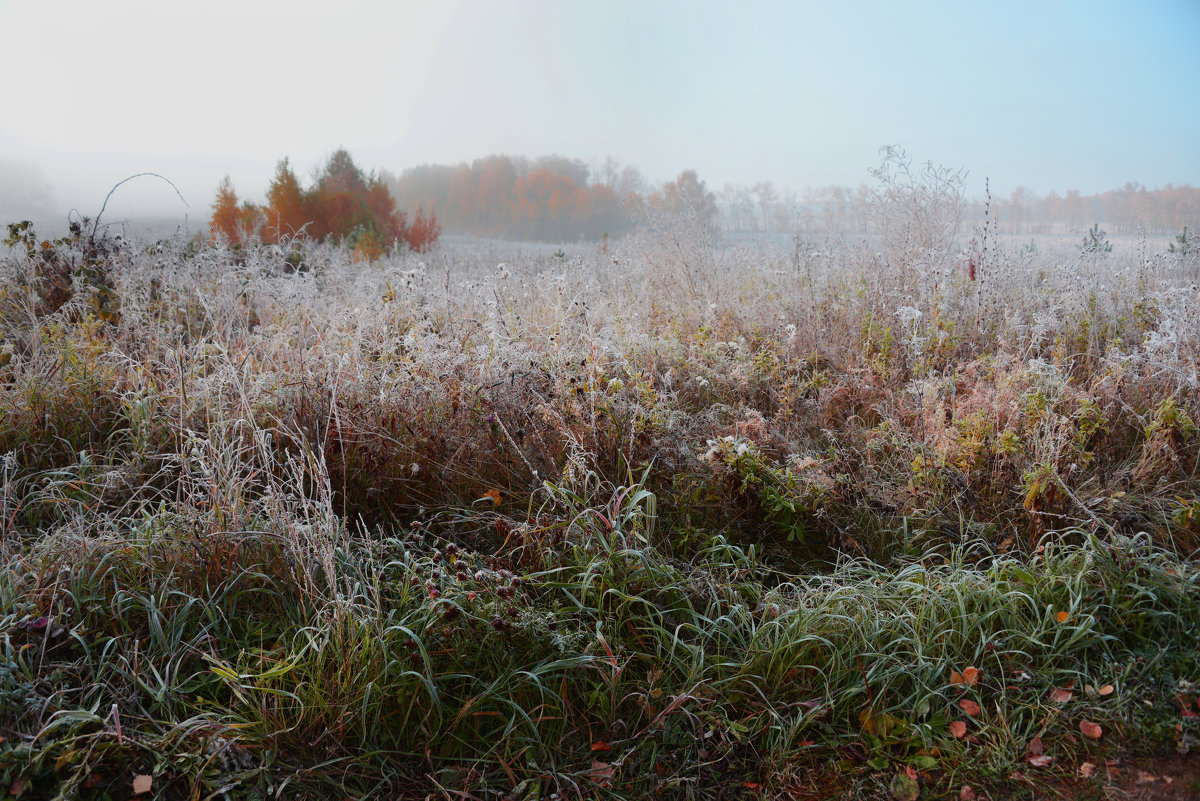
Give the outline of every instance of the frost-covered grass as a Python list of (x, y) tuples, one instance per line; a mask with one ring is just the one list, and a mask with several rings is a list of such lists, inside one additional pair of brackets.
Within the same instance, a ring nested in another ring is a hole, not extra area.
[[(305, 242), (240, 250), (173, 239), (151, 245), (22, 239), (4, 259), (0, 299), (0, 548), (0, 779), (25, 797), (128, 797), (139, 774), (163, 797), (595, 797), (902, 794), (910, 772), (930, 791), (1005, 784), (1016, 769), (1037, 785), (1134, 744), (1185, 751), (1195, 746), (1200, 623), (1200, 517), (1197, 263), (1137, 244), (1107, 253), (987, 244), (972, 282), (946, 250), (913, 243), (902, 226), (872, 243), (815, 238), (784, 249), (725, 247), (688, 220), (659, 219), (606, 249), (446, 240), (436, 252), (361, 264), (336, 247)], [(1052, 761), (1028, 764), (1034, 737)]]

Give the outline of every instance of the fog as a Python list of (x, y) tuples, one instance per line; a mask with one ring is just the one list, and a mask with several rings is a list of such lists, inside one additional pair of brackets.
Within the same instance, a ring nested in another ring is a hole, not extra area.
[(926, 4), (917, 10), (876, 4), (664, 2), (377, 3), (229, 2), (167, 4), (135, 0), (41, 3), (0, 0), (0, 74), (7, 76), (8, 97), (0, 109), (0, 215), (64, 219), (69, 209), (95, 216), (112, 186), (134, 173), (153, 171), (172, 181), (145, 178), (123, 185), (109, 203), (105, 219), (146, 218), (198, 228), (206, 221), (217, 183), (228, 173), (243, 197), (259, 201), (279, 159), (288, 156), (302, 179), (343, 146), (366, 168), (392, 172), (427, 163), (457, 164), (496, 153), (533, 158), (557, 153), (598, 167), (609, 154), (638, 168), (652, 186), (693, 168), (712, 188), (771, 181), (781, 190), (865, 183), (882, 145), (901, 143), (916, 158), (968, 170), (967, 194), (982, 196), (985, 178), (1000, 195), (1016, 190), (1099, 193), (1135, 181), (1149, 187), (1200, 182), (1200, 107), (1190, 100), (1200, 68), (1200, 5), (1194, 2), (1003, 4), (971, 9), (956, 3)]

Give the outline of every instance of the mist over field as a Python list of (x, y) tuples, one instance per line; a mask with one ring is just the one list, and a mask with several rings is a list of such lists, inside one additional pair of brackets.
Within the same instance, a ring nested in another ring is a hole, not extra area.
[[(604, 168), (608, 158), (635, 169), (651, 191), (693, 169), (714, 193), (736, 197), (769, 182), (778, 198), (812, 207), (827, 188), (869, 185), (881, 145), (903, 145), (916, 159), (967, 171), (967, 199), (983, 201), (987, 179), (994, 197), (1008, 200), (1019, 188), (1034, 197), (1096, 196), (1131, 185), (1153, 190), (1200, 184), (1200, 159), (1194, 146), (1200, 126), (1189, 82), (1200, 70), (1194, 35), (1200, 27), (1200, 9), (1192, 2), (1025, 4), (977, 9), (938, 3), (903, 9), (864, 4), (760, 3), (738, 10), (711, 3), (549, 3), (348, 3), (335, 14), (319, 3), (213, 2), (203, 10), (126, 0), (102, 5), (71, 1), (48, 5), (0, 2), (0, 70), (20, 78), (21, 100), (0, 109), (0, 208), (9, 216), (63, 219), (70, 208), (94, 217), (111, 186), (135, 172), (158, 172), (177, 185), (188, 207), (162, 181), (133, 181), (110, 201), (111, 219), (169, 219), (203, 229), (218, 184), (226, 173), (245, 199), (261, 204), (277, 162), (286, 157), (302, 181), (309, 181), (334, 151), (345, 147), (365, 169), (400, 175), (423, 165), (469, 166), (493, 154), (530, 161), (552, 156), (583, 162), (591, 182), (618, 188)], [(57, 58), (43, 58), (38, 31), (54, 30)]]
[(1190, 102), (1200, 70), (1200, 7), (1191, 2), (888, 6), (848, 3), (571, 2), (97, 3), (0, 1), (0, 72), (11, 79), (0, 119), (0, 795), (21, 799), (837, 799), (1200, 798), (1200, 105)]

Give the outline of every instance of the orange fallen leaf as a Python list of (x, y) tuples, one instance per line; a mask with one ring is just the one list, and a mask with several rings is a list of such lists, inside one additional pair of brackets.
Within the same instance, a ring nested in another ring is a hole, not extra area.
[(1079, 729), (1084, 736), (1090, 739), (1099, 739), (1102, 735), (1103, 731), (1101, 726), (1093, 722), (1086, 720), (1082, 720), (1079, 725)]
[(965, 722), (956, 720), (949, 723), (948, 729), (953, 736), (958, 739), (962, 739), (966, 737), (967, 727)]
[(963, 699), (958, 702), (959, 707), (967, 714), (971, 716), (977, 716), (981, 713), (981, 708), (979, 704), (969, 699)]
[(950, 676), (950, 682), (954, 685), (973, 686), (978, 682), (980, 671), (973, 666), (969, 666), (960, 673), (952, 669)]
[(151, 775), (139, 774), (134, 776), (133, 785), (133, 791), (135, 795), (138, 795), (150, 792), (153, 785), (153, 780)]
[(487, 500), (491, 500), (494, 506), (500, 505), (501, 501), (501, 496), (498, 489), (493, 488), (485, 492), (476, 502)]
[(1098, 693), (1101, 697), (1110, 695), (1114, 692), (1115, 688), (1111, 684), (1107, 684), (1098, 688)]
[(1055, 703), (1066, 703), (1073, 699), (1073, 693), (1069, 690), (1062, 688), (1054, 688), (1050, 694), (1050, 700)]
[(591, 744), (590, 749), (592, 752), (608, 751), (612, 750), (612, 745), (605, 741), (597, 741)]
[(1059, 623), (1066, 623), (1069, 619), (1069, 613), (1065, 611), (1058, 611), (1055, 616)]

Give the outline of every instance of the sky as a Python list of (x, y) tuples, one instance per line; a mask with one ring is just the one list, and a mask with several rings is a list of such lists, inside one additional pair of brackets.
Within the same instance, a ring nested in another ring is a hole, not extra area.
[(883, 145), (900, 144), (916, 159), (967, 170), (969, 195), (982, 196), (985, 177), (1000, 196), (1015, 189), (1099, 192), (1135, 181), (1152, 188), (1172, 183), (1200, 185), (1200, 0), (941, 2), (626, 0), (313, 1), (0, 0), (0, 70), (6, 89), (0, 108), (0, 205), (34, 205), (48, 193), (54, 209), (95, 215), (112, 185), (137, 172), (154, 171), (173, 181), (188, 207), (163, 180), (142, 177), (117, 190), (106, 214), (207, 217), (217, 184), (228, 173), (242, 196), (260, 200), (279, 159), (287, 155), (303, 179), (339, 147), (347, 148), (361, 167), (395, 172), (423, 163), (459, 163), (497, 152), (534, 157), (555, 153), (597, 165), (609, 154), (658, 183), (694, 168), (712, 189), (771, 180), (780, 190), (869, 183)]

